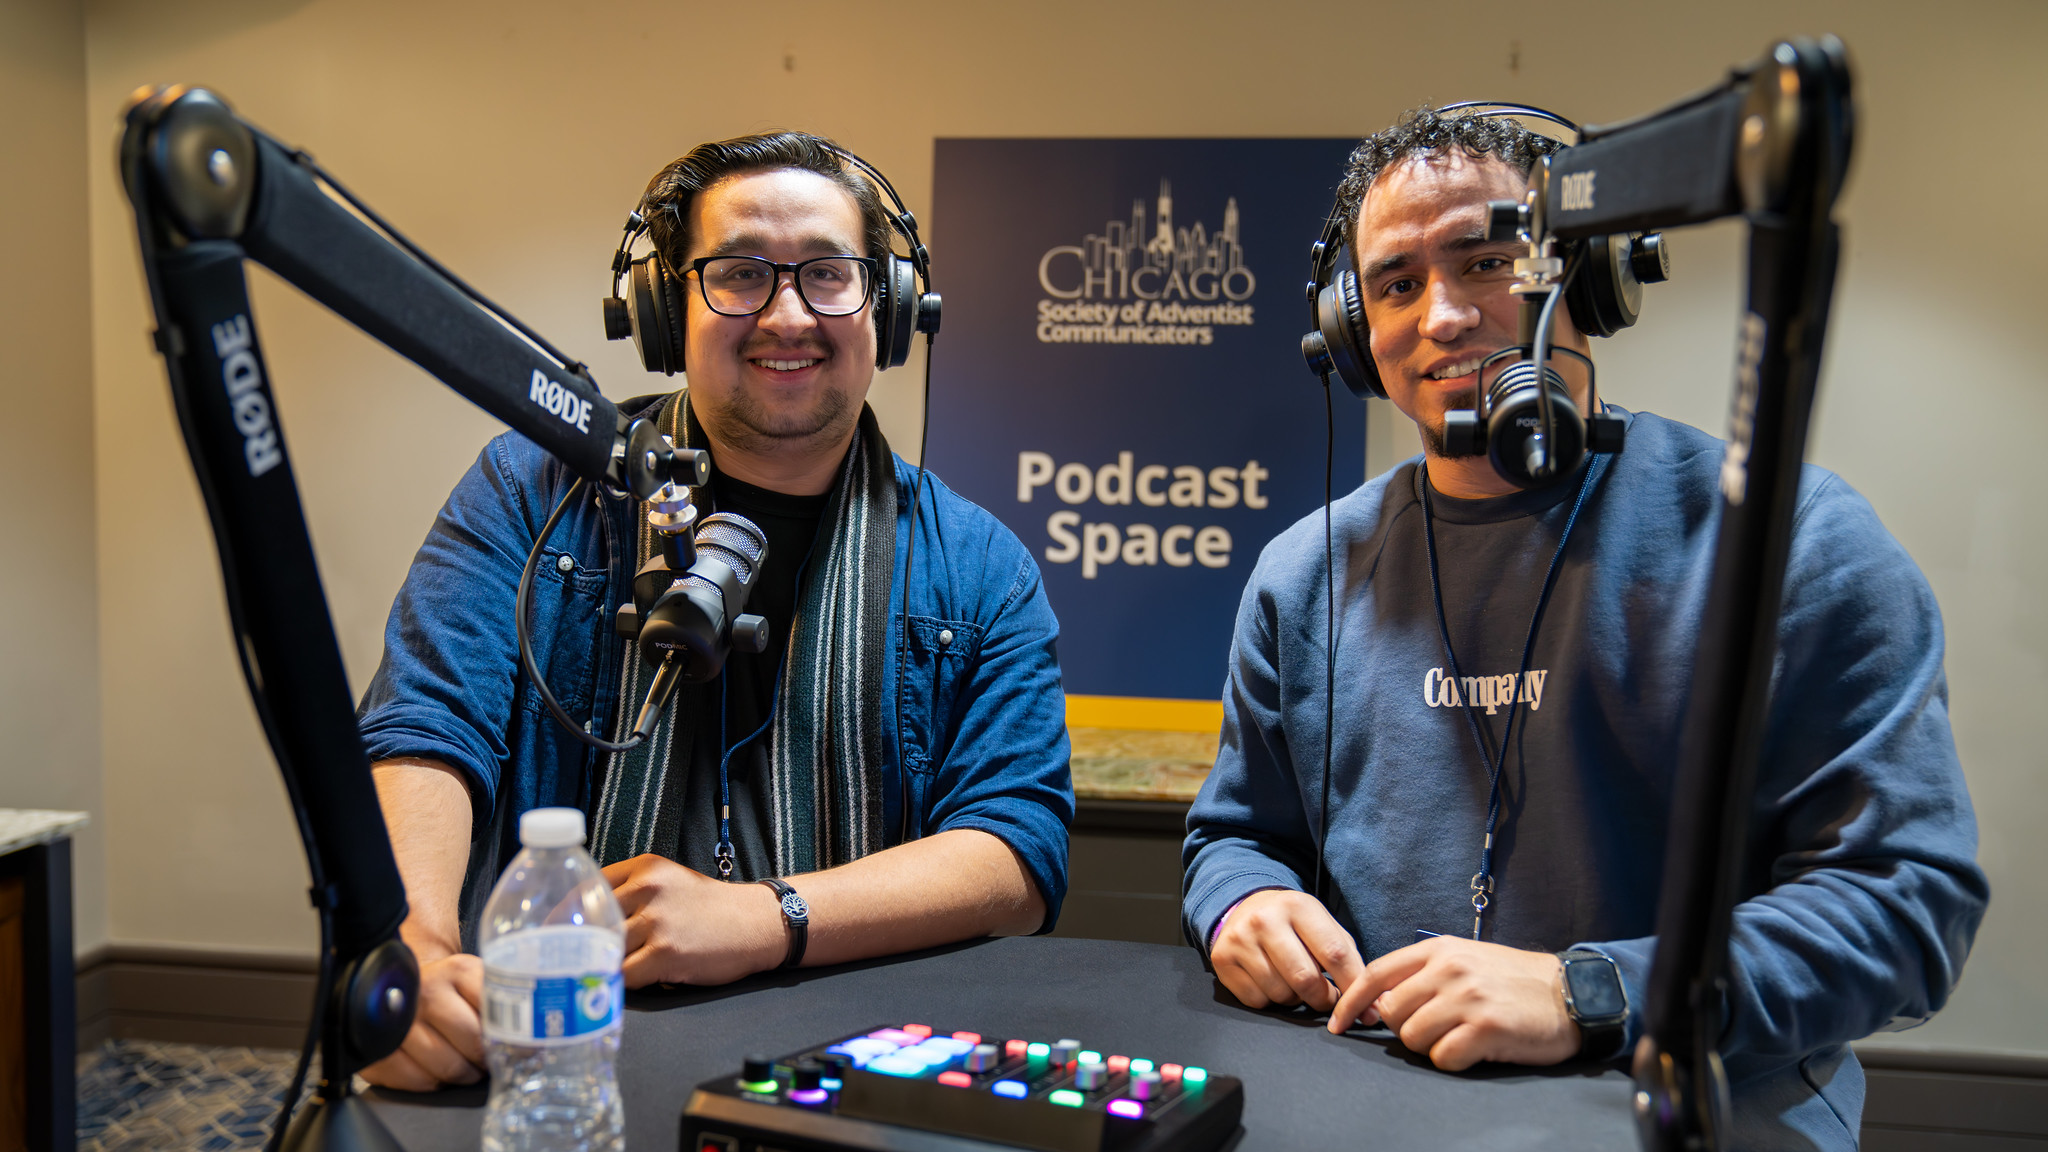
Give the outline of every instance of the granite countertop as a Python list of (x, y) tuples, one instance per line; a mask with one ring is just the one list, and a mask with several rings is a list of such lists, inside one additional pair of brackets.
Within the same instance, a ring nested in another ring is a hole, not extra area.
[(89, 814), (84, 812), (23, 809), (0, 809), (0, 855), (5, 855), (70, 834), (88, 823)]
[(1154, 801), (1187, 804), (1193, 800), (1215, 761), (1219, 742), (1218, 731), (1192, 732), (1083, 727), (1070, 727), (1072, 777), (1076, 796), (1080, 800)]

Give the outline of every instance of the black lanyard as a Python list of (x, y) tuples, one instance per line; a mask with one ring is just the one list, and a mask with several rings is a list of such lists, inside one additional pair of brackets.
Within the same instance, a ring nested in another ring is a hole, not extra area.
[[(733, 756), (768, 730), (775, 717), (782, 677), (782, 665), (779, 660), (775, 683), (767, 716), (753, 733), (731, 746), (725, 746), (727, 711), (727, 686), (731, 664), (727, 663), (720, 673), (720, 713), (719, 742), (722, 749), (719, 765), (720, 812), (719, 819), (719, 838), (715, 853), (720, 880), (731, 880), (734, 867), (735, 848), (730, 835), (730, 810), (729, 764)], [(788, 656), (785, 642), (784, 660)]]
[[(790, 637), (783, 637), (781, 654), (778, 658), (769, 707), (766, 716), (752, 733), (729, 747), (726, 742), (728, 714), (728, 686), (732, 663), (729, 658), (719, 673), (719, 786), (720, 798), (718, 843), (714, 852), (720, 880), (732, 881), (736, 852), (730, 833), (730, 785), (729, 766), (734, 755), (767, 732), (774, 721), (779, 704), (780, 689), (789, 655)], [(812, 543), (798, 569), (796, 584), (800, 601), (809, 562), (815, 549), (815, 528)], [(715, 512), (716, 494), (715, 489), (711, 498)]]
[[(1546, 573), (1536, 606), (1530, 621), (1499, 748), (1490, 766), (1489, 799), (1479, 867), (1471, 879), (1473, 918), (1472, 939), (1480, 940), (1482, 923), (1494, 889), (1491, 864), (1501, 796), (1500, 781), (1526, 681), (1535, 638), (1566, 546), (1604, 458), (1589, 459), (1574, 503)], [(1426, 462), (1421, 466), (1423, 521), (1433, 598), (1444, 649), (1454, 680), (1460, 687), (1461, 702), (1483, 761), (1487, 757), (1486, 745), (1472, 700), (1473, 693), (1461, 690), (1463, 679), (1450, 637), (1442, 598), (1433, 529), (1433, 516)]]

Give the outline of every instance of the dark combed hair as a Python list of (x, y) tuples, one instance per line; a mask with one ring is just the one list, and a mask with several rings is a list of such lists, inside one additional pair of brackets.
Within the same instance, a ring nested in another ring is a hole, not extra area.
[(846, 189), (858, 206), (863, 224), (865, 255), (879, 259), (891, 244), (890, 215), (873, 183), (843, 158), (836, 146), (826, 138), (802, 132), (774, 132), (700, 144), (662, 169), (649, 183), (639, 210), (647, 221), (650, 240), (670, 268), (679, 271), (687, 268), (689, 207), (692, 197), (724, 179), (738, 175), (781, 169), (795, 169), (819, 173)]
[(1350, 155), (1337, 193), (1337, 208), (1355, 259), (1356, 228), (1364, 197), (1375, 178), (1410, 156), (1444, 154), (1456, 148), (1472, 159), (1490, 157), (1512, 165), (1526, 175), (1539, 157), (1562, 148), (1562, 142), (1531, 131), (1507, 116), (1477, 116), (1462, 112), (1446, 113), (1427, 105), (1406, 112), (1394, 126), (1363, 139)]

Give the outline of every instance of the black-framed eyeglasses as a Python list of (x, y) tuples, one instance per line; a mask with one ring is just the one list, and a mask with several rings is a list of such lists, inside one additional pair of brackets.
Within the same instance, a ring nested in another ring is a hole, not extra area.
[(819, 257), (796, 263), (779, 263), (752, 256), (704, 257), (691, 262), (707, 306), (720, 315), (740, 317), (755, 315), (766, 308), (776, 292), (782, 272), (789, 272), (799, 295), (808, 308), (820, 316), (844, 316), (860, 312), (872, 294), (877, 262), (870, 258), (841, 255)]

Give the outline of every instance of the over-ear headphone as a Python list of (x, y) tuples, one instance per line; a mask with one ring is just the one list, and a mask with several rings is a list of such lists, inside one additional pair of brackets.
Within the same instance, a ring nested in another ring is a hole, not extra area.
[[(1320, 376), (1336, 375), (1359, 398), (1388, 396), (1372, 354), (1361, 286), (1354, 269), (1331, 276), (1344, 249), (1342, 207), (1334, 205), (1321, 235), (1311, 249), (1311, 278), (1306, 290), (1313, 329), (1302, 338), (1302, 352), (1311, 370)], [(1590, 336), (1609, 336), (1635, 323), (1640, 313), (1642, 284), (1664, 281), (1669, 275), (1668, 253), (1660, 234), (1622, 233), (1559, 245), (1567, 267), (1578, 266), (1564, 293), (1575, 327)], [(1528, 117), (1556, 124), (1578, 135), (1579, 125), (1555, 113), (1529, 105), (1470, 100), (1442, 107), (1439, 113), (1481, 109), (1468, 113), (1474, 117)]]
[[(603, 301), (605, 335), (610, 341), (632, 337), (647, 371), (673, 375), (684, 369), (686, 300), (681, 276), (657, 251), (634, 261), (629, 252), (634, 241), (649, 229), (643, 212), (637, 209), (627, 217), (623, 237), (612, 261), (613, 294)], [(885, 194), (893, 208), (889, 223), (906, 241), (910, 250), (906, 257), (887, 250), (880, 256), (872, 306), (877, 338), (876, 368), (885, 369), (905, 364), (915, 334), (935, 335), (940, 327), (942, 300), (932, 288), (929, 254), (918, 235), (916, 221), (888, 180), (876, 168), (844, 148), (827, 144), (831, 151), (859, 170)], [(630, 279), (630, 288), (622, 295), (622, 281)]]

